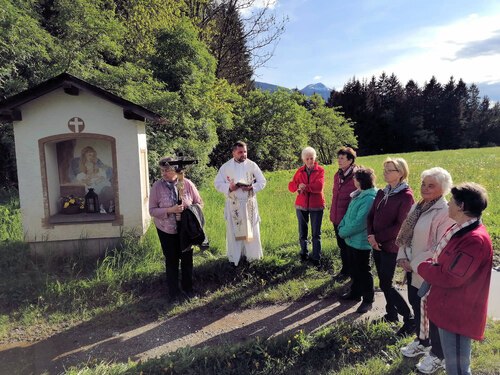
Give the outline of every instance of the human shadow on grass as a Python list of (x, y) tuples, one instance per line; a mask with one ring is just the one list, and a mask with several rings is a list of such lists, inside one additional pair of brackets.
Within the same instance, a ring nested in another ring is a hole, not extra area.
[[(34, 305), (41, 307), (48, 313), (68, 313), (71, 309), (75, 293), (80, 300), (91, 299), (95, 307), (105, 307), (109, 302), (105, 297), (109, 287), (107, 280), (102, 282), (94, 280), (97, 270), (102, 258), (98, 256), (94, 259), (86, 258), (56, 256), (47, 258), (35, 259), (30, 255), (29, 246), (21, 242), (2, 242), (0, 246), (0, 268), (3, 272), (0, 276), (0, 315), (10, 315)], [(288, 261), (284, 264), (274, 265), (267, 262), (260, 266), (242, 266), (233, 271), (227, 261), (221, 258), (206, 261), (194, 268), (194, 282), (202, 294), (209, 293), (215, 289), (232, 285), (250, 277), (273, 278), (277, 274), (292, 272), (297, 275), (305, 270)], [(164, 278), (163, 274), (145, 274), (133, 279), (120, 281), (119, 291), (126, 292), (139, 297), (151, 294), (151, 286)], [(73, 283), (71, 293), (58, 294), (54, 291), (53, 284), (63, 288), (65, 283)], [(73, 281), (83, 279), (85, 285), (81, 287)], [(57, 304), (51, 304), (53, 299), (57, 299)]]
[(293, 332), (301, 330), (305, 332), (312, 332), (337, 319), (339, 315), (343, 315), (341, 320), (347, 320), (351, 321), (361, 315), (354, 313), (344, 314), (354, 306), (357, 302), (339, 300), (336, 292), (330, 292), (335, 284), (334, 280), (329, 280), (314, 288), (308, 291), (307, 295), (292, 303), (287, 307), (270, 316), (245, 326), (220, 335), (218, 335), (196, 346), (199, 347), (238, 342), (259, 337), (265, 339), (288, 332)]
[[(289, 334), (301, 330), (306, 332), (310, 332), (323, 326), (324, 324), (333, 320), (339, 315), (350, 309), (351, 305), (337, 303), (335, 298), (330, 297), (319, 302), (315, 299), (306, 298), (292, 303), (287, 307), (274, 314), (237, 329), (232, 330), (195, 345), (195, 347), (202, 347), (235, 343), (258, 338), (263, 339), (283, 334)], [(311, 319), (311, 315), (316, 315)]]
[[(275, 278), (273, 282), (263, 286), (246, 284), (235, 288), (230, 292), (211, 299), (207, 303), (168, 319), (161, 323), (155, 324), (159, 315), (168, 313), (172, 308), (160, 295), (166, 295), (166, 289), (158, 278), (152, 286), (160, 290), (160, 294), (146, 296), (143, 300), (123, 306), (112, 311), (102, 313), (83, 323), (31, 345), (22, 347), (7, 347), (0, 352), (1, 374), (14, 370), (23, 373), (50, 371), (60, 371), (69, 365), (76, 365), (87, 362), (89, 358), (99, 361), (125, 361), (129, 358), (137, 359), (144, 352), (181, 339), (226, 316), (229, 311), (240, 306), (255, 294), (296, 277), (305, 270), (299, 266), (297, 271), (291, 265), (286, 272)], [(251, 272), (257, 265), (251, 265), (235, 269), (228, 265), (227, 261), (215, 260), (207, 262), (206, 266), (224, 275), (222, 279), (234, 281)], [(201, 285), (202, 293), (208, 292), (209, 285)], [(122, 336), (119, 332), (126, 332)], [(190, 324), (185, 323), (188, 319)]]

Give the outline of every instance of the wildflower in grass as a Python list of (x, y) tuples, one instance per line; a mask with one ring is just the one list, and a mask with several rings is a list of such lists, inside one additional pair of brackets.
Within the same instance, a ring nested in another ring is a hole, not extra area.
[(348, 349), (349, 352), (353, 354), (361, 352), (361, 348), (358, 346), (353, 346)]

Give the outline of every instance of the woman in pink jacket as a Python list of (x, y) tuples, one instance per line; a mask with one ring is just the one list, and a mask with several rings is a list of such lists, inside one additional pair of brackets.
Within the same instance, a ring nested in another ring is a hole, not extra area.
[(487, 316), (487, 308), (493, 257), (493, 251), (491, 239), (481, 221), (481, 214), (487, 206), (487, 192), (481, 185), (468, 182), (452, 188), (452, 197), (449, 203), (449, 217), (456, 222), (439, 242), (432, 258), (420, 264), (417, 269), (420, 275), (431, 288), (422, 299), (422, 303), (426, 304), (428, 317), (438, 328), (445, 359), (446, 374), (470, 374), (471, 340), (483, 340)]
[[(160, 160), (159, 163), (162, 178), (154, 183), (150, 191), (149, 202), (149, 213), (153, 218), (157, 231), (165, 259), (166, 269), (166, 275), (169, 298), (170, 302), (176, 302), (183, 294), (188, 297), (192, 297), (194, 294), (192, 283), (193, 261), (193, 252), (192, 248), (182, 251), (181, 249), (180, 236), (177, 229), (178, 223), (177, 219), (184, 209), (193, 204), (203, 205), (202, 199), (194, 183), (184, 177), (184, 191), (181, 197), (181, 192), (178, 188), (178, 178), (175, 166), (169, 163), (173, 161), (173, 158), (168, 157)], [(182, 293), (179, 286), (179, 262), (181, 270), (181, 281)]]
[(413, 357), (424, 355), (417, 365), (417, 369), (424, 373), (432, 373), (440, 367), (444, 367), (443, 363), (444, 355), (441, 348), (438, 328), (429, 321), (429, 336), (421, 336), (420, 322), (421, 300), (417, 293), (423, 281), (416, 271), (417, 265), (431, 256), (433, 250), (443, 235), (454, 222), (448, 215), (448, 206), (445, 197), (450, 191), (452, 184), (452, 178), (448, 171), (439, 167), (436, 167), (422, 171), (420, 184), (421, 199), (413, 205), (399, 232), (396, 243), (399, 247), (397, 259), (398, 265), (406, 271), (408, 299), (413, 309), (415, 320), (415, 332), (417, 336), (415, 340), (400, 350), (405, 357)]

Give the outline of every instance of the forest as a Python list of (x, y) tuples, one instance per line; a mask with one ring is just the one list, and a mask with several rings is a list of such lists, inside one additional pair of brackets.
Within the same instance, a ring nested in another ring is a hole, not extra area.
[(369, 80), (360, 81), (354, 78), (345, 84), (341, 91), (332, 93), (328, 103), (330, 107), (340, 107), (347, 117), (353, 121), (355, 131), (359, 144), (359, 154), (367, 155), (400, 152), (423, 151), (494, 146), (500, 144), (500, 103), (491, 103), (487, 96), (481, 97), (478, 87), (474, 84), (466, 84), (461, 78), (457, 81), (452, 77), (444, 85), (432, 77), (421, 88), (412, 79), (403, 86), (394, 73), (390, 75), (383, 73), (377, 78), (373, 77)]
[[(421, 88), (412, 80), (403, 87), (394, 74), (360, 82), (354, 78), (339, 91), (334, 91), (326, 104), (320, 96), (306, 97), (294, 90), (283, 90), (272, 93), (253, 89), (253, 72), (272, 58), (272, 50), (286, 30), (286, 19), (278, 19), (269, 8), (256, 6), (256, 0), (67, 0), (0, 0), (0, 101), (25, 90), (63, 72), (67, 72), (157, 113), (167, 121), (147, 124), (150, 173), (152, 178), (157, 175), (156, 163), (163, 156), (178, 153), (198, 159), (199, 163), (190, 172), (190, 177), (200, 184), (213, 174), (213, 170), (227, 160), (231, 143), (240, 139), (249, 143), (249, 157), (266, 170), (294, 168), (299, 161), (300, 150), (307, 145), (316, 148), (320, 163), (331, 164), (339, 146), (348, 145), (359, 149), (359, 155), (421, 150), (431, 150), (498, 145), (500, 141), (500, 106), (480, 97), (477, 87), (459, 80), (441, 84), (433, 78)], [(17, 181), (12, 123), (0, 122), (0, 183), (3, 188), (16, 187)]]

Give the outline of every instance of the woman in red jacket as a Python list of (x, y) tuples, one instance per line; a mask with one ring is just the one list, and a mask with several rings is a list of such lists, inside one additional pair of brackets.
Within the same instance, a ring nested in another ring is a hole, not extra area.
[(423, 303), (427, 304), (428, 319), (438, 326), (447, 374), (470, 374), (471, 339), (483, 340), (487, 316), (488, 297), (493, 259), (493, 251), (491, 239), (481, 221), (481, 214), (487, 206), (487, 192), (481, 185), (469, 182), (458, 185), (451, 190), (452, 197), (449, 202), (448, 215), (457, 222), (443, 237), (436, 247), (433, 258), (421, 263), (416, 270), (431, 287), (427, 295), (422, 298)]
[(397, 335), (403, 335), (413, 333), (414, 327), (414, 321), (412, 311), (402, 296), (393, 286), (393, 280), (399, 247), (394, 243), (401, 226), (414, 202), (413, 194), (406, 181), (409, 174), (408, 166), (405, 160), (401, 158), (387, 158), (384, 162), (384, 179), (387, 184), (385, 188), (378, 191), (374, 202), (368, 215), (367, 222), (368, 241), (373, 249), (373, 257), (379, 279), (380, 286), (386, 299), (386, 314), (383, 319), (390, 322), (395, 322), (399, 320), (398, 315), (403, 316), (403, 325)]
[[(311, 147), (306, 147), (301, 154), (304, 165), (297, 170), (292, 180), (288, 185), (289, 191), (297, 194), (295, 205), (298, 222), (300, 250), (300, 256), (302, 261), (310, 260), (314, 265), (319, 266), (321, 255), (321, 229), (325, 200), (323, 191), (324, 185), (324, 168), (318, 165), (316, 161), (316, 151)], [(312, 255), (309, 257), (307, 248), (308, 228), (309, 218), (311, 222), (312, 238)]]

